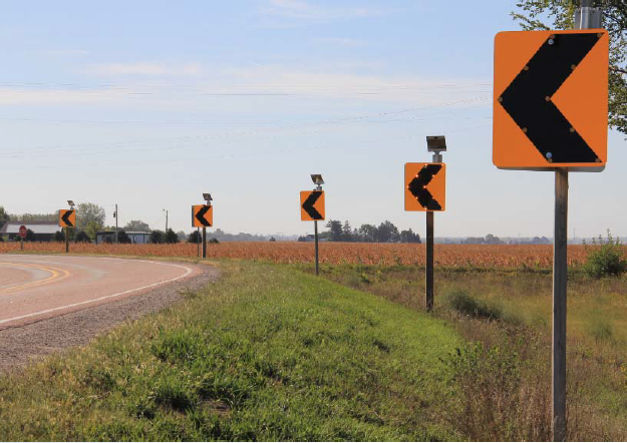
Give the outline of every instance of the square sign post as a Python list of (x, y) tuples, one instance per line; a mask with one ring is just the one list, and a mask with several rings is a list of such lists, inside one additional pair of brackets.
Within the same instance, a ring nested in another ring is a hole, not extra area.
[(502, 169), (547, 170), (555, 172), (555, 182), (552, 335), (552, 429), (554, 441), (564, 441), (566, 437), (566, 323), (568, 175), (569, 170), (598, 172), (603, 170), (607, 160), (608, 92), (608, 32), (602, 29), (599, 9), (588, 7), (586, 0), (582, 0), (582, 7), (576, 11), (579, 30), (501, 32), (495, 39), (493, 125), (493, 163)]

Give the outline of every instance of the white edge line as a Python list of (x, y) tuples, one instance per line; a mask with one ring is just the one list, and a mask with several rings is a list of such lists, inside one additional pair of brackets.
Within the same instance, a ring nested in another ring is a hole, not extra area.
[(186, 266), (168, 263), (163, 263), (144, 260), (136, 260), (141, 262), (159, 264), (181, 268), (186, 270), (185, 274), (163, 281), (161, 281), (140, 287), (93, 299), (40, 311), (20, 316), (2, 320), (0, 320), (0, 324), (6, 323), (23, 319), (37, 316), (65, 309), (93, 303), (104, 300), (118, 297), (139, 291), (170, 283), (184, 278), (192, 273), (192, 269)]

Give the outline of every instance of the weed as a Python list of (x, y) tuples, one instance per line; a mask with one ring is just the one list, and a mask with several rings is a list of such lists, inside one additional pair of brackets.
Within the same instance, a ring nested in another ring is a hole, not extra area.
[(609, 276), (621, 276), (627, 268), (627, 261), (624, 257), (624, 250), (619, 238), (614, 239), (608, 229), (607, 235), (607, 239), (604, 240), (600, 234), (598, 240), (593, 238), (592, 243), (595, 247), (588, 253), (586, 261), (583, 267), (584, 271), (590, 276), (594, 278), (599, 278)]
[(613, 330), (612, 323), (608, 320), (599, 315), (594, 315), (591, 319), (589, 326), (589, 332), (596, 342), (611, 341), (613, 337)]
[(446, 295), (447, 301), (452, 308), (461, 314), (477, 318), (481, 318), (491, 320), (499, 320), (504, 316), (501, 308), (483, 301), (477, 300), (465, 291), (463, 290), (454, 290)]

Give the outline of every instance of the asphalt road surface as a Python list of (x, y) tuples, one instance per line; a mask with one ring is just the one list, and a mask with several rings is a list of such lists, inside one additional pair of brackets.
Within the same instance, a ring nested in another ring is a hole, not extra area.
[(145, 294), (158, 288), (189, 279), (203, 272), (200, 266), (156, 261), (100, 257), (31, 255), (8, 255), (0, 255), (0, 330), (24, 325), (134, 296)]

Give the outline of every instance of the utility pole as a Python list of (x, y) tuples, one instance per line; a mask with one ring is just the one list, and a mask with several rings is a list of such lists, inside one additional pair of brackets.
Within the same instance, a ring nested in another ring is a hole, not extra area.
[(118, 231), (119, 233), (118, 222), (118, 215), (119, 217), (118, 209), (118, 205), (116, 202), (115, 207), (115, 211), (114, 215), (116, 224), (115, 231), (115, 242), (116, 244), (119, 243), (119, 236)]
[[(553, 328), (552, 345), (552, 428), (554, 441), (565, 441), (567, 436), (566, 409), (566, 336), (567, 308), (567, 233), (568, 199), (568, 168), (556, 168), (555, 173), (554, 237), (553, 272), (553, 289), (552, 324)], [(591, 7), (591, 0), (581, 0), (580, 6), (575, 13), (575, 29), (582, 29), (601, 28), (601, 14), (600, 9)]]
[(168, 210), (166, 209), (162, 209), (163, 212), (165, 212), (165, 217), (166, 215), (165, 222), (165, 233), (167, 233), (168, 229)]

